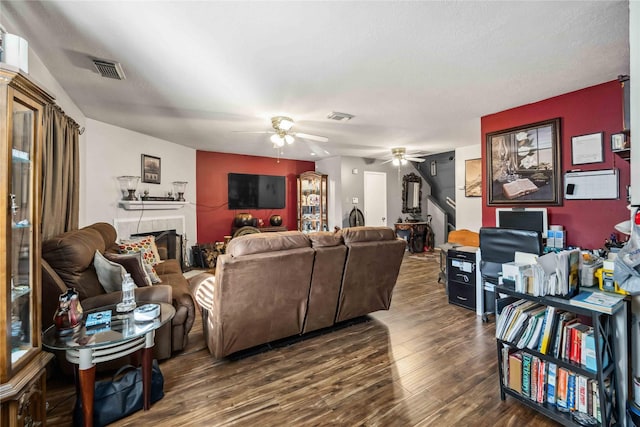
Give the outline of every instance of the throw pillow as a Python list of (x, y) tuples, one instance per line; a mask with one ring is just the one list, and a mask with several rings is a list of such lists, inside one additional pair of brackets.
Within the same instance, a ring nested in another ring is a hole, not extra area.
[(151, 286), (152, 282), (145, 269), (145, 265), (142, 259), (142, 255), (139, 251), (138, 253), (128, 254), (105, 253), (105, 256), (108, 260), (118, 264), (125, 268), (127, 272), (131, 275), (137, 287)]
[(111, 261), (101, 254), (99, 250), (96, 250), (93, 263), (95, 270), (97, 274), (99, 283), (101, 284), (106, 293), (110, 293), (120, 291), (122, 286), (122, 282), (127, 271), (122, 265)]
[(119, 244), (120, 252), (124, 254), (141, 253), (143, 261), (145, 265), (145, 269), (153, 284), (162, 282), (155, 269), (154, 266), (160, 262), (154, 236), (145, 236), (144, 238), (123, 241)]
[(143, 252), (144, 261), (154, 266), (161, 261), (155, 241), (155, 236), (150, 235), (134, 239), (122, 240), (119, 245), (121, 253)]

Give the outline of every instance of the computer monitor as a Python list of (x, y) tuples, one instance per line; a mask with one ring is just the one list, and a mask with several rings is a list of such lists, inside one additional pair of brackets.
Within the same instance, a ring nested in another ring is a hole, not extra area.
[(545, 237), (548, 229), (547, 208), (498, 208), (496, 211), (496, 227), (525, 230), (538, 231)]

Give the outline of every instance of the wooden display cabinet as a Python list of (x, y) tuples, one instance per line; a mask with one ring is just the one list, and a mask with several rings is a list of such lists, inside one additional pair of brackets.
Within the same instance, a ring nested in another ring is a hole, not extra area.
[(0, 426), (38, 426), (46, 424), (45, 368), (52, 355), (41, 350), (41, 306), (40, 233), (42, 124), (44, 105), (53, 102), (53, 97), (30, 81), (28, 77), (16, 68), (0, 63), (0, 195), (5, 211), (0, 220), (0, 261), (0, 376)]
[(307, 233), (328, 230), (327, 213), (327, 180), (328, 176), (314, 172), (303, 172), (297, 179), (298, 206), (297, 213), (298, 230)]

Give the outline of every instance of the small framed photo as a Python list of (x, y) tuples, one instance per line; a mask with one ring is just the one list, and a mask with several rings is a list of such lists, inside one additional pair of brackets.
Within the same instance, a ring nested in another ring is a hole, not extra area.
[(161, 184), (161, 158), (143, 154), (141, 155), (142, 171), (142, 183)]
[(626, 135), (623, 133), (619, 133), (615, 134), (611, 134), (611, 147), (612, 151), (619, 151), (628, 148), (626, 141)]

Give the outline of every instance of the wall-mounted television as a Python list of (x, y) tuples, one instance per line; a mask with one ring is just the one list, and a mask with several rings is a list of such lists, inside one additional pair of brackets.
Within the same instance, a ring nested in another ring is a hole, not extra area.
[(548, 227), (547, 210), (546, 208), (498, 208), (496, 211), (496, 227), (525, 230), (539, 231), (542, 236), (546, 236)]
[(248, 174), (228, 173), (228, 208), (233, 210), (238, 209), (281, 209), (285, 208), (286, 193), (286, 181), (284, 176), (256, 175)]

